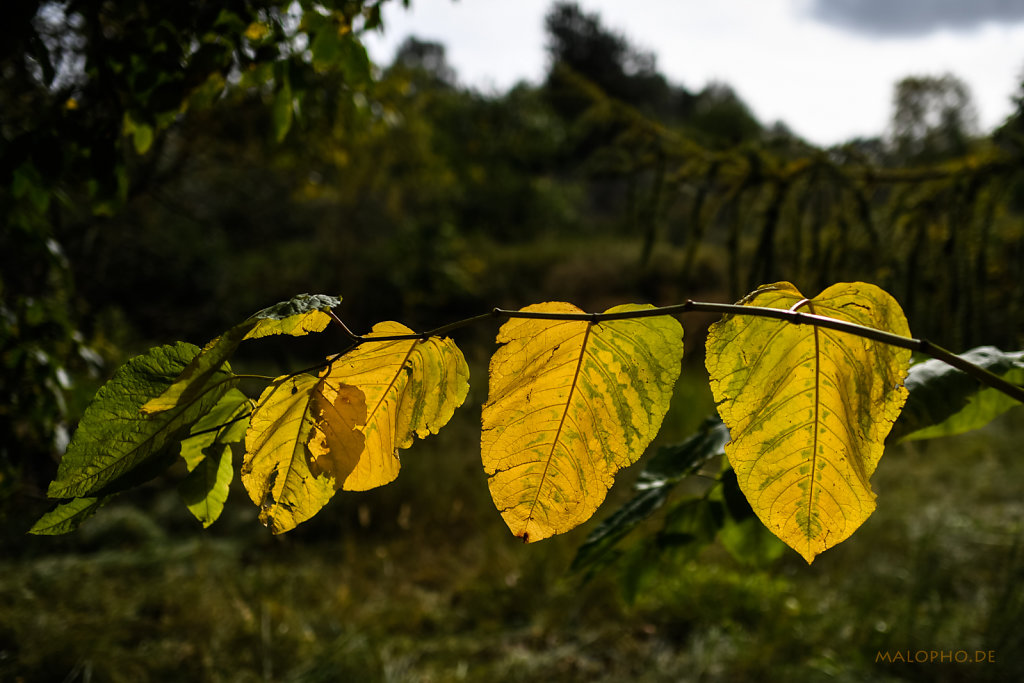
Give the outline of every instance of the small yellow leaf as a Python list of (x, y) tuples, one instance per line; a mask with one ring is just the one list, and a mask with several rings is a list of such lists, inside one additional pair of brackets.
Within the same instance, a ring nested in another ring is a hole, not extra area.
[[(493, 500), (513, 534), (530, 542), (568, 531), (590, 518), (604, 499), (618, 470), (636, 461), (656, 435), (670, 402), (683, 354), (682, 327), (673, 318), (662, 316), (597, 322), (514, 318), (500, 327), (497, 342), (504, 345), (491, 358), (488, 402), (483, 406), (482, 458)], [(522, 311), (583, 313), (569, 303), (551, 302), (527, 307)], [(623, 305), (606, 312), (645, 310), (651, 306)]]
[[(358, 441), (361, 436), (353, 429), (354, 434), (344, 435), (345, 424), (354, 425), (365, 412), (365, 404), (354, 392), (346, 391), (346, 400), (332, 403), (332, 409), (325, 410), (321, 399), (313, 401), (323, 384), (315, 376), (304, 375), (280, 377), (263, 392), (251, 417), (246, 439), (246, 452), (241, 472), (242, 482), (254, 503), (261, 507), (260, 520), (276, 534), (287, 531), (316, 514), (331, 498), (336, 488), (334, 477), (327, 474), (316, 475), (310, 468), (310, 442), (316, 439), (319, 445), (325, 438), (329, 444), (344, 443), (346, 448), (352, 448), (352, 440)], [(322, 425), (317, 431), (317, 420), (325, 419), (316, 413), (326, 412), (331, 426)]]
[(330, 322), (330, 316), (322, 310), (312, 310), (302, 314), (298, 314), (280, 319), (266, 318), (250, 321), (252, 327), (242, 338), (246, 340), (281, 334), (293, 336), (301, 336), (311, 333), (322, 332)]
[(248, 26), (244, 32), (245, 37), (251, 41), (256, 42), (260, 41), (270, 34), (271, 30), (267, 24), (260, 22), (253, 22)]
[[(335, 401), (345, 386), (357, 388), (365, 397), (366, 410), (364, 422), (357, 427), (365, 437), (365, 448), (353, 458), (350, 452), (338, 452), (329, 460), (319, 453), (322, 437), (315, 438), (313, 448), (318, 466), (335, 473), (339, 488), (351, 491), (367, 490), (387, 484), (396, 478), (401, 465), (397, 450), (412, 446), (414, 434), (421, 438), (436, 432), (446, 424), (468, 393), (468, 367), (460, 350), (450, 339), (433, 337), (427, 339), (364, 342), (331, 364), (322, 374), (326, 401)], [(383, 322), (376, 324), (368, 337), (412, 334), (410, 329), (396, 322)]]
[[(765, 526), (810, 562), (818, 554), (848, 538), (875, 510), (875, 497), (869, 481), (882, 454), (885, 438), (908, 396), (902, 384), (908, 370), (910, 351), (826, 328), (739, 315), (725, 317), (708, 330), (706, 364), (719, 414), (733, 437), (725, 450), (744, 494)], [(882, 289), (867, 283), (841, 283), (828, 288), (808, 303), (792, 284), (784, 282), (763, 286), (740, 302), (745, 305), (788, 309), (800, 304), (801, 311), (843, 320), (909, 337), (907, 322), (897, 302)]]

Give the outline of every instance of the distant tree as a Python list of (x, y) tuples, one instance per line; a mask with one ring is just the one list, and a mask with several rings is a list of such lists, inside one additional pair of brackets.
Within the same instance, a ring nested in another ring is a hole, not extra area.
[(392, 65), (392, 69), (405, 69), (419, 72), (429, 77), (435, 86), (445, 86), (454, 87), (456, 83), (456, 73), (447, 60), (445, 46), (436, 42), (420, 40), (414, 36), (410, 36), (402, 43), (397, 52)]
[(905, 78), (898, 82), (894, 89), (891, 131), (894, 150), (902, 159), (922, 162), (933, 161), (962, 154), (967, 150), (971, 138), (978, 133), (977, 115), (968, 86), (958, 78), (948, 73), (938, 77), (926, 76)]
[(569, 119), (579, 114), (580, 102), (565, 96), (558, 82), (558, 67), (565, 67), (595, 84), (609, 96), (628, 103), (662, 119), (678, 117), (684, 114), (692, 97), (685, 89), (672, 87), (657, 69), (656, 58), (653, 53), (634, 46), (621, 34), (603, 26), (598, 14), (585, 14), (575, 2), (559, 2), (554, 4), (545, 19), (548, 41), (547, 46), (550, 62), (548, 85), (556, 93), (555, 104)]
[(758, 138), (763, 128), (748, 107), (738, 96), (731, 87), (724, 83), (712, 82), (698, 94), (694, 102), (692, 114), (688, 123), (706, 143), (714, 147), (727, 147)]

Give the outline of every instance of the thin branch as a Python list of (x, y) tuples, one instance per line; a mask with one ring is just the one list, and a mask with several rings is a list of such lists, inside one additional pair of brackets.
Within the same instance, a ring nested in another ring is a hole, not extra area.
[(519, 311), (496, 308), (489, 312), (454, 322), (423, 333), (369, 337), (356, 335), (332, 312), (332, 316), (354, 343), (391, 341), (422, 340), (447, 333), (487, 319), (507, 318), (571, 321), (584, 321), (594, 324), (605, 321), (643, 318), (699, 312), (772, 318), (795, 324), (812, 325), (850, 334), (886, 344), (919, 352), (941, 361), (971, 376), (983, 384), (1024, 403), (1024, 387), (1012, 383), (984, 369), (925, 339), (912, 338), (842, 320), (800, 311), (734, 304), (688, 301), (681, 304), (631, 311), (621, 311), (610, 313), (565, 313), (534, 311)]
[[(198, 431), (189, 433), (188, 438), (189, 438), (213, 432), (217, 432), (229, 425), (242, 420), (248, 418), (254, 413), (251, 409), (250, 411), (232, 418), (216, 426)], [(252, 405), (256, 402), (250, 399), (248, 399), (248, 403)]]

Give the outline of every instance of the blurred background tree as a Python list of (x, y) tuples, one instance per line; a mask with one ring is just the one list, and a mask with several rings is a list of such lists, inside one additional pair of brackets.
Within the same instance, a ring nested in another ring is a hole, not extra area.
[(892, 127), (892, 136), (896, 154), (902, 161), (933, 162), (964, 155), (968, 150), (971, 139), (978, 136), (977, 116), (967, 84), (950, 73), (937, 77), (907, 77), (895, 84)]

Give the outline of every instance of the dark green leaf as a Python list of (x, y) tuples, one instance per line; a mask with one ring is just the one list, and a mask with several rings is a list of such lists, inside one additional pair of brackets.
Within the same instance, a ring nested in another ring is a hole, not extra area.
[(206, 391), (190, 400), (151, 417), (141, 414), (143, 404), (164, 393), (200, 351), (192, 344), (180, 343), (158, 347), (129, 361), (114, 374), (113, 378), (100, 388), (89, 405), (60, 464), (56, 479), (50, 484), (48, 495), (54, 498), (75, 498), (113, 489), (118, 480), (151, 461), (155, 463), (167, 443), (176, 438), (213, 407), (234, 381), (230, 371), (219, 370), (213, 375)]
[(698, 433), (678, 444), (661, 448), (640, 475), (636, 484), (637, 494), (610, 517), (603, 521), (587, 538), (579, 549), (570, 569), (576, 571), (604, 564), (609, 554), (618, 542), (663, 505), (678, 482), (697, 471), (709, 459), (724, 454), (724, 446), (729, 438), (728, 429), (716, 418), (709, 418)]
[(664, 527), (660, 535), (667, 539), (673, 536), (683, 536), (689, 538), (688, 544), (695, 543), (702, 545), (712, 542), (719, 531), (725, 523), (726, 517), (726, 510), (723, 502), (706, 496), (683, 499), (668, 511)]
[(232, 446), (217, 444), (209, 449), (205, 457), (180, 484), (179, 491), (189, 510), (206, 528), (215, 522), (222, 512), (228, 496), (230, 484), (233, 478), (232, 455)]
[[(977, 380), (939, 360), (928, 360), (911, 366), (905, 384), (909, 392), (907, 401), (888, 438), (889, 442), (930, 438), (960, 433), (979, 428), (1003, 413), (1022, 404), (992, 388), (983, 387)], [(1014, 383), (1024, 384), (1024, 351), (1004, 352), (994, 347), (986, 346), (973, 349), (959, 356), (964, 359)]]
[(100, 497), (81, 497), (62, 503), (39, 519), (27, 533), (37, 535), (59, 535), (69, 533), (77, 529), (80, 524), (93, 515), (113, 497), (111, 496), (102, 496)]
[(639, 490), (673, 485), (697, 471), (704, 463), (716, 456), (724, 456), (724, 446), (729, 440), (729, 431), (716, 416), (706, 419), (698, 432), (680, 443), (660, 448), (647, 464), (639, 477), (635, 487)]

